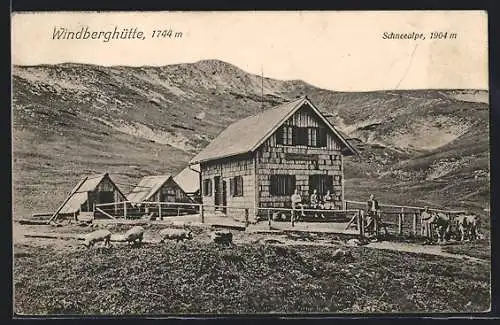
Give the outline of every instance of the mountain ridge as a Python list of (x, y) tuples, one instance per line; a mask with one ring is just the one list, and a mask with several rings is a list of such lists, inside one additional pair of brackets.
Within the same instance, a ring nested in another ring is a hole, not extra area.
[[(36, 64), (13, 64), (12, 68), (30, 68), (45, 67), (68, 66), (86, 66), (91, 67), (114, 68), (163, 68), (171, 66), (197, 64), (201, 62), (220, 62), (237, 68), (248, 74), (256, 76), (260, 78), (259, 74), (248, 72), (234, 64), (217, 59), (204, 59), (199, 61), (166, 64), (162, 65), (102, 65), (90, 63), (78, 62), (44, 63)], [(264, 79), (268, 79), (293, 82), (299, 82), (304, 83), (319, 89), (332, 91), (334, 92), (357, 93), (367, 93), (393, 90), (402, 91), (436, 90), (437, 91), (441, 90), (446, 91), (478, 91), (487, 93), (489, 89), (477, 88), (400, 88), (396, 89), (392, 88), (382, 89), (360, 90), (341, 90), (330, 88), (321, 87), (313, 84), (302, 79), (287, 79), (271, 77), (264, 77)]]
[[(264, 78), (264, 96), (260, 95), (262, 78), (223, 61), (203, 60), (198, 62), (154, 67), (110, 67), (78, 64), (31, 66), (18, 66), (13, 68), (13, 126), (14, 190), (20, 199), (16, 204), (19, 211), (31, 211), (55, 206), (73, 185), (74, 180), (86, 171), (110, 170), (127, 182), (134, 182), (140, 176), (167, 171), (174, 174), (182, 169), (188, 160), (231, 123), (260, 111), (261, 105), (266, 109), (306, 94), (337, 128), (363, 148), (361, 158), (346, 162), (346, 174), (355, 178), (369, 178), (374, 187), (387, 181), (404, 181), (415, 177), (423, 183), (434, 168), (443, 168), (432, 159), (443, 160), (464, 154), (481, 162), (475, 170), (490, 171), (487, 163), (489, 155), (488, 138), (489, 118), (488, 104), (483, 101), (489, 93), (479, 90), (395, 90), (360, 92), (333, 91), (316, 87), (303, 81), (292, 81)], [(45, 203), (44, 186), (53, 190), (57, 198)], [(488, 177), (481, 176), (480, 188), (486, 188)], [(462, 176), (459, 170), (452, 182), (459, 184)], [(66, 171), (59, 182), (51, 178)], [(486, 202), (487, 195), (481, 195), (476, 201)], [(468, 162), (462, 169), (467, 170), (472, 163)]]

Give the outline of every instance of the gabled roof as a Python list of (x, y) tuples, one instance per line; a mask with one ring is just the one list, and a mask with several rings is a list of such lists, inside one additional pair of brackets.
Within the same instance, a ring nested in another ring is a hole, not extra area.
[[(98, 186), (105, 178), (109, 178), (110, 181), (114, 184), (110, 178), (108, 173), (101, 174), (97, 174), (88, 176), (81, 179), (78, 184), (74, 187), (63, 206), (58, 214), (69, 214), (77, 212), (80, 210), (81, 206), (88, 198), (87, 193), (96, 190)], [(121, 194), (117, 187), (115, 186)]]
[(174, 177), (174, 181), (182, 188), (185, 193), (194, 193), (200, 189), (199, 178), (199, 173), (200, 169), (199, 165), (192, 165), (194, 166), (189, 166), (184, 169), (178, 174)]
[(147, 200), (157, 193), (160, 188), (173, 176), (170, 175), (160, 175), (156, 176), (147, 176), (142, 178), (140, 182), (136, 186), (127, 196), (128, 201), (135, 203), (139, 203)]
[(273, 108), (266, 110), (259, 114), (238, 121), (232, 124), (221, 133), (205, 148), (190, 161), (190, 165), (198, 163), (251, 152), (255, 150), (266, 140), (289, 118), (300, 108), (307, 103), (312, 109), (344, 145), (348, 152), (352, 154), (357, 154), (357, 152), (312, 103), (306, 96), (293, 101), (281, 104)]

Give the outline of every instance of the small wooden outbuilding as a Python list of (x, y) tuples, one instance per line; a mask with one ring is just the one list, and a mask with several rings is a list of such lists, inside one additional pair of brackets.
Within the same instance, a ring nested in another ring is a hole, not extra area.
[(72, 216), (76, 218), (82, 212), (88, 212), (93, 211), (94, 205), (99, 204), (107, 203), (122, 202), (126, 200), (125, 196), (111, 179), (108, 173), (104, 173), (102, 174), (91, 175), (81, 179), (77, 185), (73, 189), (58, 210), (54, 214), (51, 219), (51, 220), (58, 216)]
[(135, 187), (127, 196), (128, 201), (134, 204), (138, 204), (144, 202), (181, 202), (192, 203), (192, 201), (184, 191), (175, 181), (171, 175), (160, 175), (156, 176), (147, 176), (141, 179), (139, 183)]

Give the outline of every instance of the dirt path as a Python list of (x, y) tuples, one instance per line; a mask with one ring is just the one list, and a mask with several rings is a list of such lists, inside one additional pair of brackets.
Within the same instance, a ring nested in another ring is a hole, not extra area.
[[(77, 242), (81, 234), (77, 233), (64, 233), (58, 228), (45, 227), (43, 230), (41, 226), (23, 226), (15, 223), (13, 229), (14, 243), (19, 243), (43, 245), (43, 241), (59, 242), (66, 246), (70, 245), (67, 240), (72, 239)], [(238, 234), (234, 240), (236, 244), (241, 243), (265, 243), (290, 246), (315, 246), (338, 247), (346, 244), (344, 241), (317, 238), (306, 240), (295, 239), (281, 233), (256, 235), (258, 233), (243, 233), (235, 232)], [(469, 261), (486, 265), (490, 261), (461, 254), (454, 254), (443, 251), (441, 246), (437, 245), (424, 245), (413, 243), (406, 243), (387, 241), (382, 241), (378, 242), (371, 242), (363, 246), (369, 248), (421, 254), (433, 255)], [(145, 243), (151, 243), (159, 241), (159, 238), (148, 234), (145, 239)], [(118, 234), (114, 234), (112, 241), (121, 241)], [(44, 240), (37, 237), (44, 236)]]
[(443, 251), (441, 246), (437, 245), (426, 245), (406, 243), (388, 242), (383, 241), (381, 242), (372, 242), (364, 246), (366, 247), (378, 249), (404, 252), (433, 255), (458, 259), (471, 261), (476, 263), (485, 264), (489, 263), (489, 261), (465, 255), (459, 254), (454, 254)]

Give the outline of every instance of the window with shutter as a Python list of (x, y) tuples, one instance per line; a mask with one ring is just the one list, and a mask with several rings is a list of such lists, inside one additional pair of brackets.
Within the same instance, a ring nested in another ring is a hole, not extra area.
[(211, 179), (205, 179), (203, 182), (203, 195), (206, 196), (211, 196), (212, 194), (212, 186)]
[(235, 176), (235, 177), (231, 179), (232, 189), (232, 196), (238, 197), (239, 196), (243, 196), (243, 177), (241, 176)]
[(271, 181), (270, 188), (270, 194), (274, 196), (285, 196), (292, 195), (295, 189), (295, 175), (271, 175), (270, 180)]
[(318, 194), (323, 195), (329, 190), (331, 193), (333, 190), (333, 176), (331, 175), (310, 175), (309, 178), (309, 193), (312, 193), (314, 189), (316, 189), (318, 193)]

